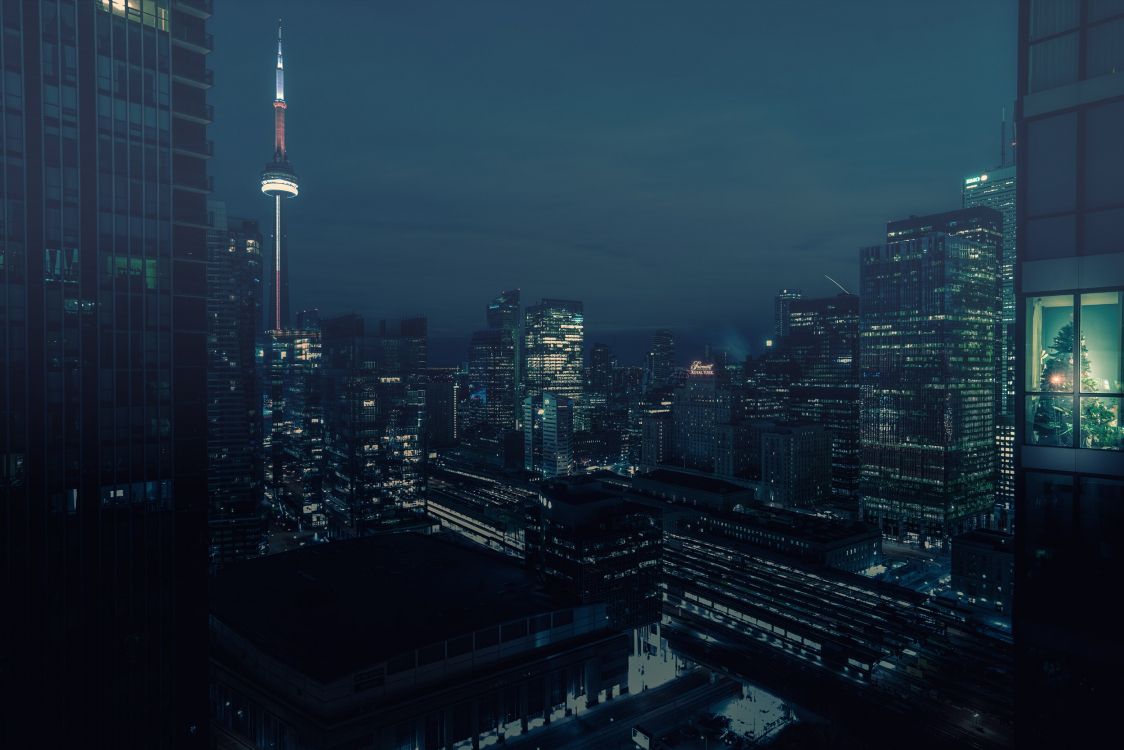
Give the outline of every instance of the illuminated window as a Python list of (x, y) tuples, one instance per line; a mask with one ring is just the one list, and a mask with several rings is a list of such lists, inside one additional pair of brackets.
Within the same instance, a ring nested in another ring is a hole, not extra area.
[(1058, 295), (1028, 298), (1026, 303), (1025, 418), (1027, 443), (1034, 445), (1119, 450), (1124, 449), (1124, 433), (1121, 428), (1121, 409), (1124, 396), (1124, 357), (1121, 344), (1124, 333), (1124, 293), (1117, 291), (1082, 293), (1079, 314), (1075, 320), (1074, 296)]
[(136, 22), (164, 31), (168, 31), (169, 12), (166, 0), (100, 0), (100, 6), (103, 11), (110, 12)]

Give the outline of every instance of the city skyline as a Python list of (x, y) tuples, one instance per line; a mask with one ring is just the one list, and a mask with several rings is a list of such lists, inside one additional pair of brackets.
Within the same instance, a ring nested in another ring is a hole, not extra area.
[(290, 750), (542, 748), (1043, 748), (1099, 746), (1112, 732), (1124, 659), (1110, 591), (1124, 564), (1124, 0), (863, 1), (511, 4), (167, 0), (0, 0), (0, 599), (14, 615), (0, 619), (0, 746)]
[[(349, 5), (348, 25), (296, 3), (244, 3), (214, 17), (216, 81), (212, 99), (229, 115), (215, 124), (215, 189), (237, 214), (270, 219), (243, 186), (259, 171), (269, 88), (265, 63), (276, 44), (270, 17), (285, 19), (290, 93), (303, 103), (289, 114), (289, 130), (299, 142), (303, 194), (289, 213), (293, 309), (333, 304), (324, 314), (352, 312), (378, 317), (416, 314), (420, 285), (437, 288), (428, 307), (436, 363), (462, 362), (465, 347), (439, 340), (465, 339), (475, 328), (476, 299), (518, 286), (526, 296), (583, 299), (590, 321), (589, 341), (609, 340), (631, 361), (656, 327), (675, 327), (682, 337), (753, 351), (770, 333), (767, 318), (776, 286), (796, 286), (817, 297), (835, 293), (824, 272), (856, 288), (855, 248), (877, 241), (880, 227), (889, 218), (956, 208), (963, 177), (998, 159), (999, 121), (1014, 97), (1014, 66), (980, 66), (955, 54), (925, 61), (908, 51), (929, 45), (914, 36), (954, 33), (968, 47), (990, 46), (989, 57), (1014, 59), (1014, 8), (942, 5), (941, 10), (873, 5), (841, 12), (819, 2), (802, 6), (824, 17), (801, 31), (802, 13), (788, 8), (762, 13), (726, 5), (714, 18), (684, 17), (679, 29), (669, 8), (621, 5), (556, 17), (543, 10), (506, 11), (504, 25), (481, 27), (479, 15), (441, 4), (417, 9)], [(832, 61), (857, 43), (828, 32), (833, 21), (853, 28), (864, 48), (847, 78), (832, 70)], [(588, 263), (602, 263), (601, 280), (579, 278)], [(673, 318), (658, 300), (674, 292), (680, 303)], [(636, 263), (642, 268), (648, 285), (626, 284)], [(548, 280), (533, 269), (565, 257)], [(318, 43), (333, 23), (330, 50)], [(583, 65), (559, 64), (580, 54)], [(649, 34), (626, 33), (633, 22)]]

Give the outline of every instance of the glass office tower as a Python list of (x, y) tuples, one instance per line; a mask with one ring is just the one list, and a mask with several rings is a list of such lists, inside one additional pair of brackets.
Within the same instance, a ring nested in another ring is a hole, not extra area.
[(860, 493), (863, 517), (898, 536), (909, 534), (944, 544), (949, 536), (987, 523), (994, 500), (995, 471), (994, 414), (994, 336), (998, 310), (997, 261), (1002, 222), (998, 212), (978, 207), (888, 223), (887, 244), (862, 250), (860, 271), (861, 447)]
[(207, 210), (211, 71), (207, 68), (209, 0), (44, 0), (0, 3), (3, 69), (0, 97), (4, 176), (0, 252), (0, 581), (5, 615), (0, 620), (0, 747), (156, 747), (205, 745), (207, 653), (206, 304)]
[(1016, 253), (1016, 219), (1015, 215), (1016, 171), (1014, 166), (1004, 166), (991, 171), (970, 176), (965, 179), (963, 187), (963, 204), (965, 208), (980, 207), (992, 208), (1001, 214), (1003, 221), (999, 271), (1001, 314), (996, 333), (996, 385), (995, 428), (997, 471), (996, 502), (996, 526), (1010, 532), (1014, 519), (1014, 446), (1015, 312), (1014, 273)]
[(788, 310), (789, 334), (780, 344), (786, 351), (792, 363), (793, 375), (788, 397), (789, 415), (793, 420), (820, 424), (831, 430), (832, 450), (831, 482), (833, 495), (846, 506), (857, 502), (859, 478), (859, 296), (850, 294), (841, 294), (831, 298), (792, 300)]
[(226, 563), (266, 553), (268, 544), (263, 507), (262, 421), (260, 386), (256, 358), (256, 342), (262, 311), (262, 236), (256, 220), (229, 218), (223, 202), (208, 202), (211, 229), (208, 234), (207, 306), (208, 340), (207, 406), (209, 533), (210, 564), (213, 572)]
[(1124, 3), (1110, 0), (1022, 0), (1019, 23), (1019, 117), (1016, 292), (1017, 363), (1016, 432), (1016, 567), (1014, 621), (1018, 676), (1016, 741), (1019, 747), (1096, 746), (1115, 733), (1124, 663), (1118, 624), (1116, 589), (1124, 572), (1124, 435), (1120, 422), (1124, 385), (1122, 342), (1124, 338), (1124, 14)]
[(587, 429), (588, 423), (582, 401), (584, 382), (583, 364), (584, 326), (583, 306), (580, 301), (545, 299), (540, 304), (526, 308), (524, 320), (523, 359), (524, 397), (539, 397), (548, 391), (560, 398), (568, 398), (573, 401), (575, 430)]

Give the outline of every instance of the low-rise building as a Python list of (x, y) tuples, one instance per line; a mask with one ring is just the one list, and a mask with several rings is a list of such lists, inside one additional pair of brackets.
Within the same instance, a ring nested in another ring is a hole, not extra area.
[(951, 546), (951, 573), (953, 590), (974, 602), (1010, 615), (1011, 610), (1014, 574), (1014, 538), (1012, 534), (990, 529), (977, 529), (954, 537)]
[(522, 566), (499, 555), (442, 537), (403, 534), (335, 542), (233, 565), (214, 580), (211, 593), (211, 705), (214, 733), (227, 745), (321, 750), (343, 747), (377, 748), (478, 746), (527, 731), (626, 690), (630, 637), (611, 628), (604, 603), (583, 604), (546, 592)]

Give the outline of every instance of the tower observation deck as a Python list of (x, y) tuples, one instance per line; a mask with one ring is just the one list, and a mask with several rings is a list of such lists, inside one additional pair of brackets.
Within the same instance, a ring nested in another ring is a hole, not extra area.
[(296, 197), (299, 191), (299, 180), (288, 159), (285, 135), (285, 115), (287, 106), (284, 94), (284, 77), (281, 23), (279, 19), (278, 26), (276, 71), (276, 95), (273, 103), (275, 118), (275, 144), (273, 158), (265, 167), (261, 175), (261, 191), (274, 199), (274, 231), (273, 288), (270, 303), (271, 312), (270, 323), (274, 330), (285, 330), (289, 324), (288, 266), (283, 247), (284, 243), (282, 204), (284, 199)]

